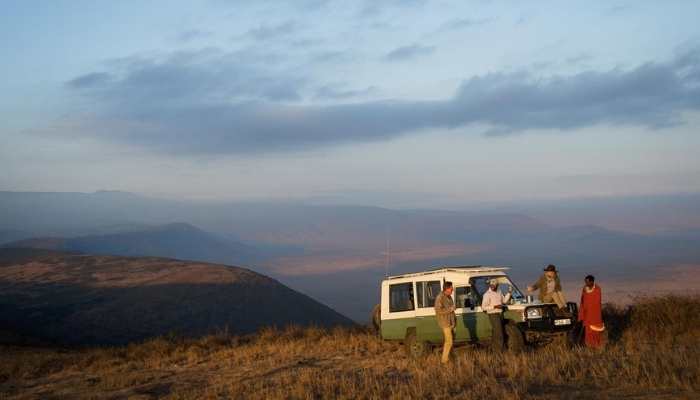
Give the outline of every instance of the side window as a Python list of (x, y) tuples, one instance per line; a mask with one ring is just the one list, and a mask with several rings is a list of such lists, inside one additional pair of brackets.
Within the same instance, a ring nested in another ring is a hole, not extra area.
[(470, 280), (471, 284), (475, 291), (475, 295), (476, 301), (480, 304), (482, 300), (483, 295), (489, 287), (488, 282), (491, 277), (475, 277)]
[(389, 285), (389, 311), (394, 312), (409, 311), (414, 310), (414, 303), (413, 282), (405, 283)]
[(418, 308), (434, 307), (435, 300), (441, 290), (440, 281), (424, 281), (420, 282), (416, 282), (417, 298)]
[(456, 307), (459, 308), (467, 307), (471, 307), (472, 303), (472, 299), (471, 288), (468, 286), (463, 286), (461, 287), (456, 287), (455, 290)]

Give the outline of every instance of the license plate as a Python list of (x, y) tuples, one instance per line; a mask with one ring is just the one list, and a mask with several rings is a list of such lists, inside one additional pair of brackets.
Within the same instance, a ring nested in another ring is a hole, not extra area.
[(567, 325), (571, 324), (571, 320), (569, 319), (557, 319), (554, 321), (554, 325), (559, 326), (563, 325)]

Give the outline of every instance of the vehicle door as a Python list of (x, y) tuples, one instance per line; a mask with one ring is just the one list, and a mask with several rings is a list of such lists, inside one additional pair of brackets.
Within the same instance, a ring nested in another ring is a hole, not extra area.
[(382, 313), (381, 334), (384, 339), (404, 339), (408, 329), (412, 328), (416, 328), (416, 317), (414, 293), (414, 283), (410, 280), (409, 282), (391, 283), (387, 285), (386, 295), (382, 295)]
[(483, 299), (483, 295), (489, 287), (490, 276), (478, 276), (470, 279), (472, 300), (474, 305), (474, 312), (472, 316), (474, 318), (470, 322), (472, 325), (470, 331), (471, 335), (471, 340), (475, 341), (479, 341), (492, 338), (492, 330), (488, 316), (482, 309), (481, 305)]
[(417, 335), (420, 340), (436, 343), (441, 343), (443, 339), (442, 331), (437, 322), (434, 306), (436, 297), (442, 290), (442, 283), (440, 278), (430, 277), (433, 279), (425, 280), (420, 280), (415, 282), (416, 303)]
[(480, 309), (480, 305), (477, 306), (476, 297), (471, 285), (466, 285), (456, 285), (454, 293), (456, 310), (457, 323), (455, 335), (455, 341), (476, 341), (478, 337), (477, 330), (477, 320)]

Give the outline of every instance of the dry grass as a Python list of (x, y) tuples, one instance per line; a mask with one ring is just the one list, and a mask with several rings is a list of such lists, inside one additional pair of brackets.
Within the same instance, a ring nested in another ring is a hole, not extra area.
[(271, 399), (378, 398), (399, 399), (484, 398), (494, 396), (511, 399), (534, 398), (697, 398), (700, 390), (700, 297), (669, 297), (642, 299), (634, 308), (606, 307), (606, 321), (610, 329), (610, 342), (605, 352), (549, 346), (519, 354), (498, 355), (481, 348), (466, 347), (456, 350), (454, 361), (447, 368), (440, 365), (437, 353), (420, 360), (407, 360), (400, 345), (381, 341), (369, 331), (344, 329), (328, 330), (313, 328), (264, 329), (254, 336), (238, 337), (223, 334), (192, 340), (164, 337), (129, 346), (95, 349), (67, 350), (3, 347), (0, 365), (0, 398), (22, 399), (37, 398), (128, 398), (217, 399), (222, 398)]

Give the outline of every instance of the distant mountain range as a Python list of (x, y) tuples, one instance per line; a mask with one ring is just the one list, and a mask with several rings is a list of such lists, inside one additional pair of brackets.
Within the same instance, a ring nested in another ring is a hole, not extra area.
[(244, 268), (198, 262), (150, 257), (95, 256), (34, 249), (5, 248), (0, 251), (0, 331), (16, 332), (21, 335), (57, 343), (86, 345), (103, 344), (123, 344), (169, 333), (187, 336), (198, 336), (225, 330), (234, 333), (251, 333), (263, 326), (309, 325), (328, 326), (353, 324), (346, 317), (273, 279)]
[(27, 239), (7, 243), (2, 247), (31, 248), (75, 252), (98, 255), (145, 256), (153, 256), (168, 257), (180, 259), (217, 262), (231, 264), (240, 264), (251, 258), (255, 251), (252, 247), (239, 243), (223, 239), (185, 223), (174, 223), (147, 228), (137, 227), (130, 228), (136, 230), (116, 233), (89, 235), (69, 238), (53, 237), (43, 237)]
[(243, 203), (163, 200), (124, 192), (61, 193), (0, 192), (0, 242), (14, 246), (67, 250), (97, 255), (160, 256), (246, 266), (270, 276), (342, 312), (358, 321), (364, 321), (373, 304), (378, 301), (378, 284), (385, 274), (420, 270), (438, 265), (493, 264), (513, 266), (512, 275), (523, 284), (540, 272), (543, 265), (554, 263), (562, 269), (564, 278), (577, 282), (588, 273), (596, 273), (603, 279), (628, 275), (640, 278), (641, 271), (677, 265), (700, 265), (700, 195), (694, 194), (611, 199), (568, 200), (483, 207), (479, 211), (401, 210), (359, 206), (328, 206), (291, 203)]

